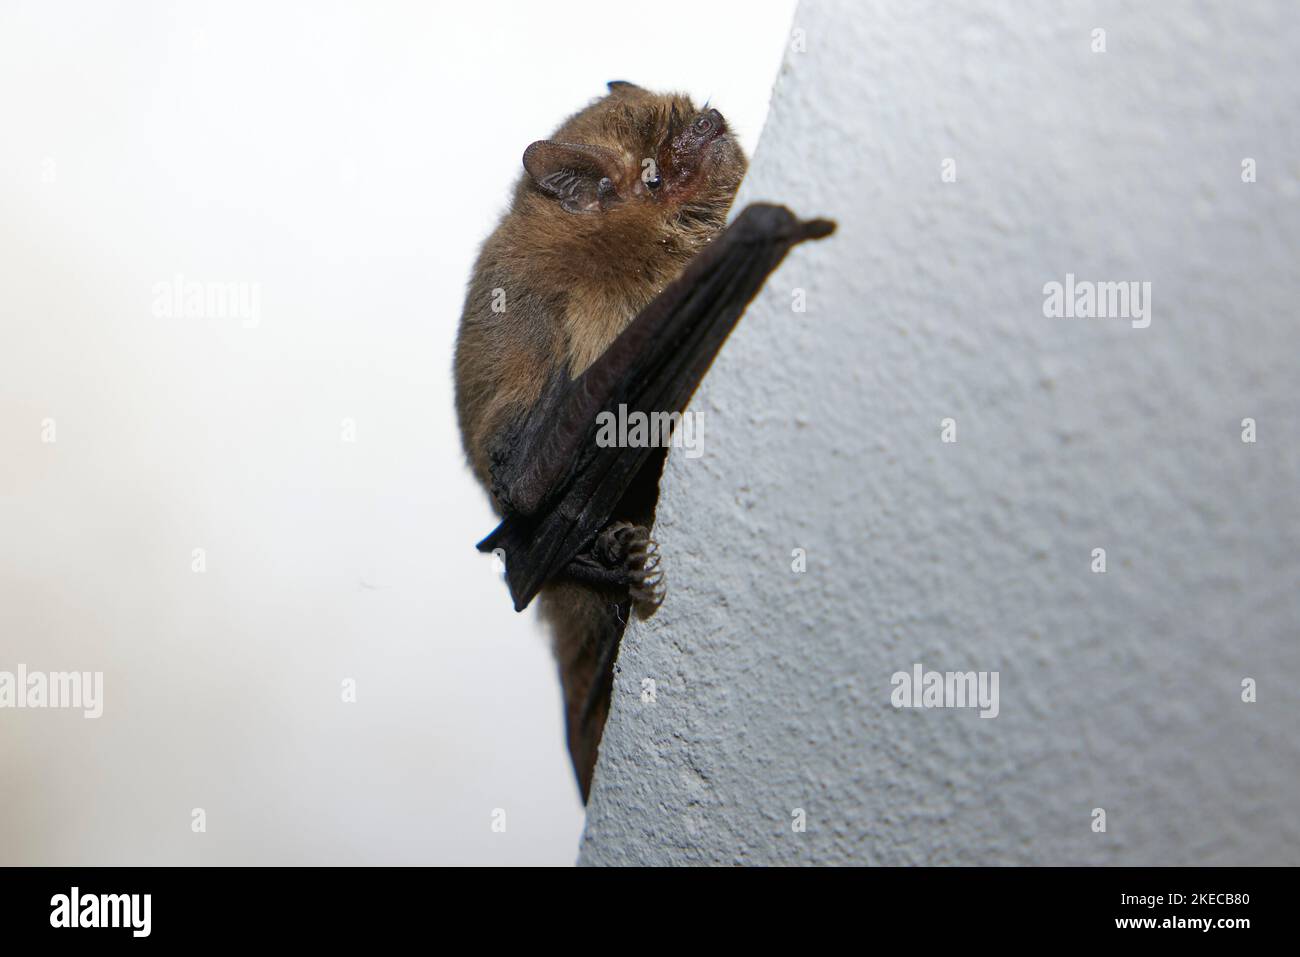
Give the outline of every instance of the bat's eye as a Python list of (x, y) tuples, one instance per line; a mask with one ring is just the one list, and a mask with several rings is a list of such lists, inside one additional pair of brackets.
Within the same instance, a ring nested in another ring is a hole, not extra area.
[(656, 190), (660, 188), (661, 184), (661, 178), (657, 173), (645, 180), (645, 186), (651, 190)]

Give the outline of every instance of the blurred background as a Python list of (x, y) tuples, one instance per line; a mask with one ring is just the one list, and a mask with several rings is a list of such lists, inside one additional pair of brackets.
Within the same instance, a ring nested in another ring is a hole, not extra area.
[[(753, 150), (790, 27), (793, 0), (639, 5), (343, 3), (6, 3), (0, 12), (0, 670), (103, 671), (104, 715), (96, 721), (69, 710), (0, 710), (0, 864), (572, 863), (584, 820), (564, 746), (558, 686), (546, 639), (530, 611), (516, 616), (491, 562), (472, 547), (496, 522), (464, 464), (453, 414), (449, 364), (470, 264), (518, 178), (522, 150), (619, 78), (712, 99)], [(249, 310), (231, 316), (170, 314), (171, 289), (237, 282)], [(194, 809), (204, 810), (206, 832), (192, 830)]]

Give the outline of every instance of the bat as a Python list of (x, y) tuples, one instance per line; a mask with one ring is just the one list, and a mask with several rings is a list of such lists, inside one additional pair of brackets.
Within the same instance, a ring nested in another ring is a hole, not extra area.
[(748, 164), (722, 113), (679, 94), (656, 94), (624, 81), (613, 81), (607, 94), (563, 123), (550, 139), (528, 145), (511, 207), (481, 250), (470, 282), (458, 336), (455, 361), (457, 415), (470, 468), (487, 491), (502, 522), (477, 547), (504, 557), (508, 589), (518, 612), (538, 597), (543, 618), (551, 627), (564, 697), (568, 744), (583, 801), (589, 794), (599, 742), (608, 711), (614, 660), (629, 616), (650, 617), (664, 599), (666, 586), (658, 548), (650, 534), (667, 447), (663, 442), (613, 443), (599, 440), (600, 416), (621, 410), (651, 414), (681, 413), (747, 305), (794, 245), (831, 234), (835, 224), (823, 219), (802, 221), (781, 205), (751, 204), (726, 226), (726, 217)]

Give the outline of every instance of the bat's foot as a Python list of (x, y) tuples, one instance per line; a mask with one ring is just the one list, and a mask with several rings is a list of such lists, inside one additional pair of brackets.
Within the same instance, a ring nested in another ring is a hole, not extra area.
[(629, 591), (637, 616), (642, 619), (650, 618), (658, 609), (667, 593), (659, 549), (646, 527), (626, 522), (614, 522), (598, 536), (595, 546), (595, 553), (610, 566), (619, 568), (625, 573)]

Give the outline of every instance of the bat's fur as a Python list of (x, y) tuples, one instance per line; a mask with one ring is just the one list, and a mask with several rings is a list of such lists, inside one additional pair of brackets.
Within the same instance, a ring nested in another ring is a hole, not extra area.
[[(692, 152), (672, 148), (676, 136), (702, 114), (686, 96), (657, 94), (620, 82), (607, 95), (567, 120), (550, 138), (554, 144), (586, 144), (612, 151), (618, 166), (607, 173), (620, 200), (609, 208), (588, 212), (569, 212), (530, 175), (520, 178), (510, 208), (483, 247), (474, 268), (461, 321), (455, 361), (457, 411), (466, 453), (476, 478), (492, 493), (490, 466), (493, 448), (539, 399), (547, 379), (560, 369), (575, 377), (600, 356), (626, 325), (720, 231), (747, 165), (742, 150), (725, 129), (707, 148)], [(626, 588), (604, 588), (554, 581), (540, 592), (542, 615), (551, 627), (564, 692), (569, 748), (585, 801), (608, 706), (609, 658), (621, 637), (631, 606)], [(663, 453), (654, 455), (612, 519), (651, 526)], [(663, 183), (653, 194), (645, 186), (643, 159), (653, 158)]]

